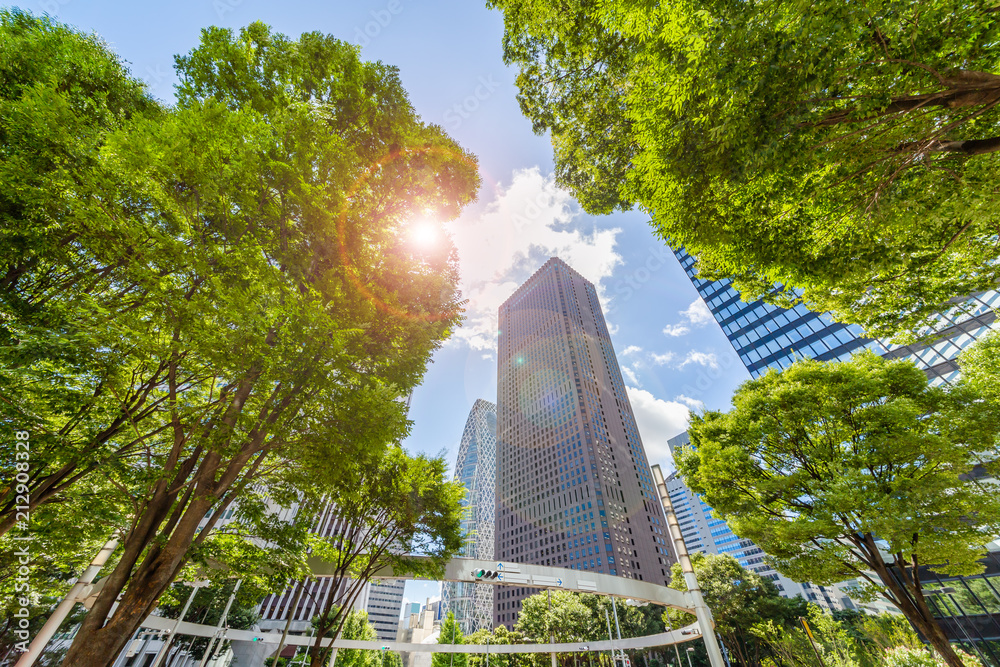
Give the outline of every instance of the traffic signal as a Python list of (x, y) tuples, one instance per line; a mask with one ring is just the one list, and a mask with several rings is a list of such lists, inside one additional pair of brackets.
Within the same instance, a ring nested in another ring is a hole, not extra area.
[(496, 579), (500, 573), (498, 571), (494, 571), (482, 569), (480, 569), (472, 572), (474, 578), (479, 579)]

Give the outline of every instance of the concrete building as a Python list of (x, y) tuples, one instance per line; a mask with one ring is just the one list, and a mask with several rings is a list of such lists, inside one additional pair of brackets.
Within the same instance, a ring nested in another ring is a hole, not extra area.
[(379, 641), (393, 641), (397, 635), (400, 622), (400, 615), (405, 585), (405, 580), (388, 580), (384, 581), (372, 581), (369, 586), (367, 603), (364, 607), (368, 614), (369, 622), (375, 627)]
[[(469, 414), (460, 444), (454, 476), (466, 488), (466, 496), (463, 502), (462, 530), (467, 537), (460, 556), (488, 560), (494, 559), (496, 486), (496, 455), (497, 413), (495, 404), (478, 398)], [(471, 634), (480, 629), (492, 630), (494, 597), (493, 586), (488, 584), (473, 584), (457, 582), (446, 582), (442, 589), (444, 611), (453, 613), (464, 634)]]
[[(670, 580), (669, 566), (674, 562), (662, 511), (654, 489), (652, 477), (594, 285), (558, 258), (550, 259), (502, 304), (499, 311), (496, 559), (573, 568), (662, 583)], [(523, 599), (533, 593), (533, 589), (504, 587), (496, 592), (494, 623), (513, 626)]]
[[(444, 607), (441, 601), (432, 602), (429, 598), (421, 610), (419, 603), (413, 603), (417, 610), (401, 623), (395, 640), (406, 643), (427, 644), (437, 643), (444, 614)], [(400, 652), (403, 667), (431, 667), (432, 653), (420, 653)]]

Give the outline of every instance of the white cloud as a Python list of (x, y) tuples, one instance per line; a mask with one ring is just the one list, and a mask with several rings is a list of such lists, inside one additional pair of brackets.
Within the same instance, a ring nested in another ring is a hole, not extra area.
[(693, 411), (700, 411), (705, 409), (705, 404), (700, 400), (683, 395), (677, 395), (676, 400), (688, 406)]
[(628, 355), (633, 354), (640, 353), (644, 350), (640, 347), (635, 345), (629, 345), (623, 350), (622, 355)]
[(709, 367), (713, 369), (718, 369), (719, 365), (718, 360), (715, 354), (697, 351), (689, 351), (685, 357), (678, 366), (678, 368), (683, 368), (691, 364), (696, 364)]
[(687, 334), (691, 330), (687, 326), (680, 324), (673, 325), (667, 324), (663, 330), (663, 334), (670, 337), (678, 337)]
[(688, 308), (680, 313), (685, 317), (687, 321), (696, 326), (700, 326), (715, 323), (715, 319), (708, 307), (702, 299), (698, 298), (690, 304)]
[(626, 381), (631, 383), (635, 385), (641, 386), (641, 383), (638, 379), (634, 371), (630, 368), (626, 366), (621, 366), (621, 372)]
[(661, 354), (653, 353), (651, 356), (653, 363), (658, 366), (665, 365), (671, 361), (674, 357), (674, 353), (670, 352), (665, 352), (667, 353)]
[(702, 299), (698, 298), (690, 304), (688, 308), (678, 312), (682, 317), (681, 322), (674, 324), (669, 324), (664, 327), (663, 334), (670, 337), (676, 337), (688, 334), (692, 327), (698, 327), (715, 322), (714, 317)]
[(543, 176), (538, 167), (514, 171), (509, 187), (497, 186), (496, 198), (476, 212), (471, 212), (447, 226), (458, 251), (463, 295), (468, 299), (465, 321), (452, 338), (476, 350), (494, 350), (496, 345), (497, 313), (500, 304), (549, 257), (558, 256), (593, 283), (602, 296), (601, 281), (609, 277), (622, 259), (615, 249), (620, 229), (582, 229), (577, 220), (581, 212), (569, 193), (557, 187), (552, 176)]
[(644, 389), (627, 386), (627, 392), (650, 464), (667, 464), (671, 459), (669, 452), (668, 439), (677, 435), (686, 430), (689, 422), (690, 412), (687, 406), (680, 402), (660, 400)]

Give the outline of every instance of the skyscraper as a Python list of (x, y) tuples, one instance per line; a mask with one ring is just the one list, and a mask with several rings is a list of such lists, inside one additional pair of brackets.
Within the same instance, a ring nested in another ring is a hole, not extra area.
[(843, 360), (863, 349), (870, 349), (889, 359), (910, 358), (927, 373), (932, 382), (952, 382), (957, 378), (958, 368), (955, 359), (962, 350), (990, 329), (998, 327), (995, 310), (1000, 305), (1000, 291), (990, 291), (969, 297), (967, 311), (955, 310), (938, 316), (934, 327), (935, 339), (928, 343), (902, 346), (863, 337), (860, 326), (837, 323), (827, 314), (817, 314), (800, 305), (792, 309), (784, 309), (761, 301), (745, 302), (728, 280), (709, 281), (698, 278), (694, 259), (682, 248), (673, 252), (752, 376), (758, 377), (771, 368), (783, 368), (802, 356), (823, 360)]
[[(468, 558), (493, 559), (495, 534), (497, 411), (496, 404), (478, 398), (469, 414), (460, 444), (454, 476), (465, 486), (466, 496), (463, 502), (463, 517), (462, 528), (467, 537), (461, 555)], [(442, 591), (445, 611), (453, 612), (464, 633), (470, 634), (480, 629), (492, 630), (493, 612), (493, 585), (451, 582), (445, 584)]]
[[(499, 310), (496, 559), (573, 568), (662, 583), (670, 580), (669, 568), (674, 559), (646, 457), (594, 285), (557, 258), (550, 259), (502, 304)], [(502, 587), (497, 590), (494, 616), (495, 624), (512, 625), (516, 620), (522, 599), (532, 593), (531, 589)]]

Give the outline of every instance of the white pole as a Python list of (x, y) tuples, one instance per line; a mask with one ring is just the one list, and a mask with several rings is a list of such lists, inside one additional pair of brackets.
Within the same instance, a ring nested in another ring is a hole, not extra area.
[[(615, 622), (615, 626), (618, 638), (620, 644), (622, 639), (621, 635), (620, 630), (619, 620), (617, 612), (617, 606), (615, 598), (612, 597), (611, 599), (613, 607)], [(619, 649), (622, 665), (625, 665), (625, 658), (623, 649)]]
[(200, 586), (196, 583), (192, 586), (192, 590), (173, 627), (167, 636), (151, 667), (160, 667), (168, 654), (171, 643), (193, 600)]
[(689, 595), (692, 601), (702, 638), (705, 643), (711, 667), (725, 667), (725, 662), (715, 635), (713, 618), (710, 610), (704, 600), (687, 551), (669, 496), (663, 475), (659, 465), (652, 465), (652, 471), (654, 480), (672, 538), (678, 561), (683, 572)]
[[(216, 639), (221, 636), (223, 624), (228, 621), (228, 614), (242, 582), (242, 578), (237, 581), (233, 591), (230, 596), (218, 623), (216, 627), (216, 632), (212, 637), (204, 653), (201, 661), (198, 667), (205, 667), (211, 655)], [(220, 640), (220, 647), (222, 642), (224, 640)]]
[(612, 633), (611, 628), (610, 619), (606, 608), (604, 609), (608, 630), (609, 636), (609, 640), (611, 643), (611, 652), (614, 665), (617, 665), (617, 658), (614, 645), (614, 637)]
[(27, 652), (23, 653), (14, 667), (31, 667), (43, 651), (45, 647), (77, 602), (81, 601), (86, 598), (90, 591), (90, 586), (95, 578), (117, 547), (119, 543), (118, 537), (114, 537), (102, 548), (50, 616), (31, 643)]

